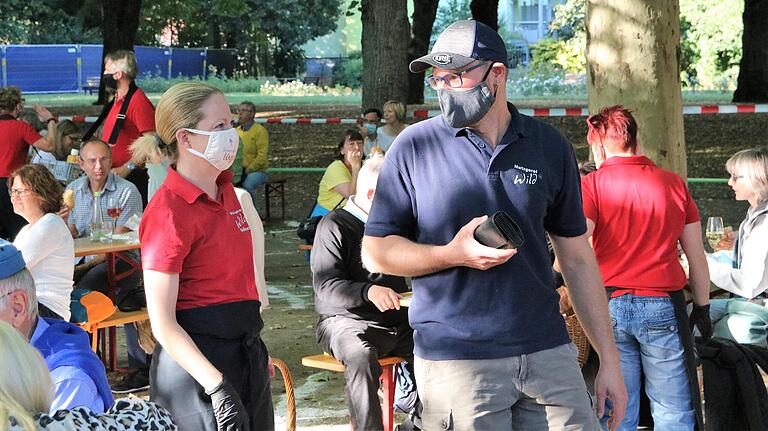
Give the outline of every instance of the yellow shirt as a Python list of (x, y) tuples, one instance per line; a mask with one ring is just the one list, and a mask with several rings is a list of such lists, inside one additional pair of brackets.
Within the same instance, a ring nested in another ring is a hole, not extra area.
[(242, 140), (243, 146), (243, 166), (246, 174), (258, 171), (265, 171), (268, 166), (268, 144), (269, 139), (267, 130), (259, 124), (253, 124), (247, 131), (243, 130), (241, 125), (236, 129)]
[(340, 208), (344, 206), (346, 199), (340, 194), (334, 191), (333, 188), (341, 184), (352, 182), (352, 175), (342, 161), (336, 160), (329, 165), (324, 174), (320, 182), (317, 203), (326, 209), (331, 210), (335, 207)]

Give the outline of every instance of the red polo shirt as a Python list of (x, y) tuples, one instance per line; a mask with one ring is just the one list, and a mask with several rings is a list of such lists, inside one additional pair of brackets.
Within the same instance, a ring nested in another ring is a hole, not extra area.
[[(126, 118), (114, 146), (112, 148), (112, 153), (113, 167), (119, 167), (128, 162), (131, 157), (129, 146), (139, 137), (143, 134), (155, 130), (154, 113), (154, 108), (152, 104), (141, 89), (137, 89), (132, 97), (126, 113)], [(107, 142), (111, 134), (124, 101), (124, 97), (119, 100), (116, 99), (109, 113), (104, 121), (103, 126), (102, 140)]]
[(140, 228), (142, 263), (144, 269), (179, 274), (179, 289), (176, 310), (183, 310), (217, 304), (258, 299), (254, 275), (252, 242), (250, 229), (231, 183), (233, 175), (231, 171), (223, 171), (217, 180), (219, 187), (218, 199), (214, 201), (200, 189), (179, 175), (174, 169), (170, 167), (166, 180), (156, 193), (144, 212)]
[(628, 289), (633, 294), (644, 296), (662, 296), (663, 292), (679, 290), (686, 284), (686, 277), (678, 259), (677, 245), (685, 225), (699, 220), (699, 213), (683, 179), (674, 173), (657, 167), (646, 156), (609, 157), (597, 171), (582, 178), (582, 193), (585, 216), (594, 222), (593, 245), (605, 285)]
[(13, 171), (26, 163), (26, 159), (29, 147), (42, 137), (34, 130), (28, 123), (14, 119), (9, 118), (0, 120), (0, 178), (8, 178)]

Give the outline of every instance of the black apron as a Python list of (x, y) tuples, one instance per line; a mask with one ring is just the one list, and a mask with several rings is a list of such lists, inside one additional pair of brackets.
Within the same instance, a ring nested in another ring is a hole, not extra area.
[[(263, 430), (274, 431), (274, 416), (268, 370), (268, 352), (259, 335), (263, 325), (259, 310), (260, 301), (243, 301), (233, 303), (213, 305), (176, 312), (177, 322), (189, 335), (203, 354), (225, 377), (237, 391), (250, 417), (250, 427), (252, 431)], [(181, 367), (158, 343), (155, 348), (150, 373), (150, 399), (169, 410), (180, 430), (217, 430), (210, 398), (199, 383)]]

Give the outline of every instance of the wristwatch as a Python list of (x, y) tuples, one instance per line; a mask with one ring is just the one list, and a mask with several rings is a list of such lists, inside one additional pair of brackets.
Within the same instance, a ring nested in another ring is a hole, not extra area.
[(136, 164), (132, 162), (129, 162), (125, 164), (126, 168), (127, 168), (131, 171), (132, 171), (136, 168)]

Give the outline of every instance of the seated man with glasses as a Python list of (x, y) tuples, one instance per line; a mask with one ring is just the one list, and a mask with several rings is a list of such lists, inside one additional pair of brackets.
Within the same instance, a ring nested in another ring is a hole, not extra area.
[[(74, 191), (74, 206), (68, 216), (68, 224), (74, 238), (90, 235), (93, 210), (94, 193), (101, 192), (100, 204), (104, 223), (113, 223), (107, 214), (110, 199), (115, 200), (121, 211), (115, 222), (115, 233), (125, 233), (130, 230), (125, 226), (129, 218), (135, 215), (142, 216), (142, 202), (140, 193), (134, 184), (112, 172), (112, 155), (110, 146), (102, 140), (92, 139), (82, 143), (80, 150), (80, 166), (86, 175), (70, 183), (66, 188)], [(129, 367), (140, 371), (131, 375), (123, 382), (116, 384), (113, 390), (118, 393), (123, 393), (146, 389), (149, 383), (148, 373), (150, 362), (149, 356), (140, 348), (135, 325), (125, 325), (129, 363)], [(86, 289), (108, 293), (107, 265), (104, 254), (99, 256), (86, 258), (86, 262), (77, 266), (75, 275), (76, 288)], [(118, 300), (136, 288), (141, 276), (140, 272), (136, 271), (118, 282), (115, 296)], [(127, 263), (118, 260), (116, 269), (118, 273), (131, 269)]]

